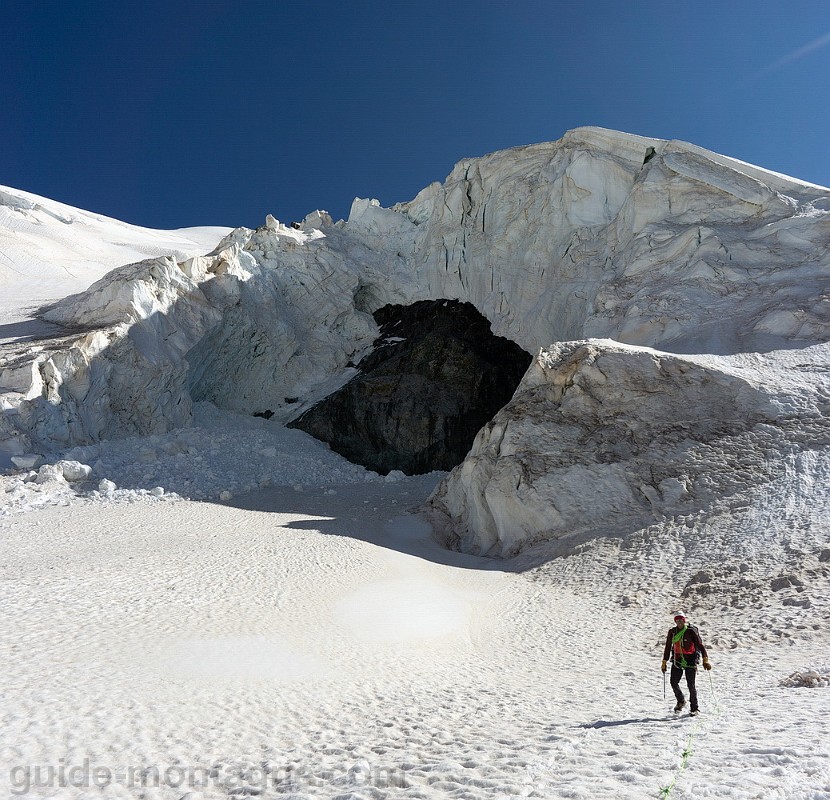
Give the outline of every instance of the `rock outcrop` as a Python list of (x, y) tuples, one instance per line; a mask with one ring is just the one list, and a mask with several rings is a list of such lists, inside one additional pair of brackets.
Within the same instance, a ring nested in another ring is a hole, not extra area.
[(479, 429), (509, 400), (532, 358), (508, 339), (492, 336), (489, 323), (471, 304), (454, 301), (421, 301), (410, 306), (385, 306), (373, 314), (381, 330), (373, 352), (360, 361), (358, 375), (291, 424), (328, 443), (338, 453), (383, 475), (395, 469), (410, 475), (450, 469), (462, 461)]

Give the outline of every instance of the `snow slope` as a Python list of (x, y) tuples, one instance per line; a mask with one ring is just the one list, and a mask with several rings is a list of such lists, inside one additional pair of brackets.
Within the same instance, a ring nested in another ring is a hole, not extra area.
[(200, 227), (169, 231), (154, 230), (133, 225), (82, 210), (20, 190), (0, 185), (0, 343), (55, 330), (33, 321), (32, 313), (37, 307), (83, 290), (114, 267), (152, 256), (170, 255), (180, 259), (210, 251), (230, 229), (221, 227)]
[[(0, 781), (11, 798), (28, 788), (28, 797), (179, 798), (192, 791), (206, 797), (371, 798), (658, 798), (670, 786), (672, 798), (773, 798), (803, 800), (830, 797), (830, 724), (826, 713), (828, 689), (780, 686), (795, 672), (829, 675), (827, 565), (816, 557), (828, 531), (809, 530), (806, 504), (782, 513), (775, 493), (735, 498), (704, 517), (666, 522), (621, 535), (572, 542), (547, 562), (535, 552), (501, 562), (446, 551), (430, 540), (428, 527), (407, 509), (424, 501), (439, 476), (341, 482), (356, 469), (297, 431), (229, 415), (216, 453), (211, 451), (209, 410), (192, 453), (174, 468), (150, 459), (133, 475), (108, 473), (135, 488), (191, 480), (216, 495), (250, 459), (251, 435), (276, 447), (274, 485), (218, 503), (130, 494), (71, 500), (73, 504), (0, 518), (0, 580), (6, 624), (2, 638)], [(679, 604), (699, 626), (710, 649), (713, 672), (699, 677), (702, 716), (673, 718), (658, 668), (671, 610)], [(139, 442), (109, 443), (106, 459), (126, 471)], [(146, 442), (160, 454), (181, 443), (184, 433), (176, 432)], [(781, 574), (802, 582), (773, 591), (770, 576)]]

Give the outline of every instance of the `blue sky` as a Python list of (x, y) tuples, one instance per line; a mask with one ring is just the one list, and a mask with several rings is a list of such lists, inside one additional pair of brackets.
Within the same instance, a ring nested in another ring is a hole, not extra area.
[(571, 127), (597, 125), (644, 135), (680, 139), (813, 182), (830, 185), (830, 4), (826, 0), (651, 2), (559, 2), (555, 0), (378, 2), (312, 2), (50, 0), (22, 3), (0, 0), (4, 33), (0, 103), (0, 182), (138, 224), (164, 228), (203, 224), (257, 226), (268, 212), (288, 223), (319, 207), (344, 218), (354, 196), (376, 197), (385, 205), (410, 198), (431, 181), (444, 179), (456, 161), (511, 146), (556, 139)]

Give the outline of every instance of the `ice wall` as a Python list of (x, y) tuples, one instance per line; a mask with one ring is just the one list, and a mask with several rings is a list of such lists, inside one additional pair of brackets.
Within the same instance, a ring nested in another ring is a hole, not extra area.
[(0, 352), (0, 445), (6, 452), (165, 429), (187, 423), (192, 399), (208, 399), (220, 406), (250, 413), (267, 409), (287, 420), (344, 382), (378, 333), (370, 314), (383, 305), (444, 298), (471, 302), (492, 324), (494, 334), (506, 336), (531, 353), (560, 341), (598, 337), (680, 353), (734, 353), (800, 347), (830, 339), (830, 302), (826, 290), (830, 265), (830, 192), (688, 145), (584, 127), (555, 142), (522, 147), (460, 162), (444, 183), (428, 186), (412, 201), (387, 209), (370, 200), (355, 200), (348, 222), (332, 223), (323, 212), (312, 215), (295, 229), (269, 218), (261, 229), (233, 231), (210, 255), (181, 262), (164, 258), (120, 268), (82, 294), (58, 303), (46, 318), (72, 327), (65, 338), (34, 346), (17, 345)]

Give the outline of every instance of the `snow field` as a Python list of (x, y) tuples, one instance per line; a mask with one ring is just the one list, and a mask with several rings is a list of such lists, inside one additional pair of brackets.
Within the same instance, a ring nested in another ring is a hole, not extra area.
[[(672, 798), (830, 798), (830, 729), (824, 688), (784, 688), (779, 683), (796, 671), (827, 672), (826, 610), (806, 580), (815, 608), (784, 605), (780, 593), (760, 584), (751, 608), (735, 608), (731, 594), (682, 592), (687, 578), (705, 565), (682, 520), (615, 538), (561, 545), (560, 557), (537, 566), (539, 553), (498, 563), (440, 549), (412, 508), (425, 501), (438, 476), (311, 485), (310, 476), (350, 474), (352, 466), (320, 447), (312, 470), (312, 448), (296, 447), (280, 456), (284, 476), (305, 484), (300, 493), (289, 480), (220, 502), (160, 501), (137, 493), (129, 503), (97, 498), (0, 518), (0, 579), (9, 636), (2, 639), (0, 782), (15, 797), (28, 781), (30, 797), (179, 798), (192, 791), (205, 798), (252, 795), (299, 798), (654, 798), (675, 779)], [(702, 716), (673, 718), (670, 689), (664, 702), (659, 664), (670, 608), (683, 604), (710, 646), (714, 671), (698, 676)], [(243, 419), (215, 464), (233, 470), (249, 447)], [(706, 550), (731, 547), (740, 514), (722, 526), (714, 514)], [(812, 548), (822, 537), (797, 515), (789, 522), (790, 547)], [(84, 784), (84, 764), (112, 778), (100, 788), (70, 785), (67, 769)], [(210, 485), (200, 462), (187, 460), (179, 478)], [(127, 464), (140, 442), (123, 441), (121, 455), (112, 462)], [(163, 452), (164, 436), (144, 445)], [(268, 424), (250, 420), (257, 437)], [(691, 732), (691, 754), (680, 770)]]
[(13, 188), (0, 185), (0, 324), (0, 343), (44, 335), (56, 330), (56, 326), (31, 318), (35, 307), (83, 290), (114, 267), (153, 256), (170, 255), (182, 258), (209, 252), (230, 229), (225, 227), (199, 227), (167, 231), (139, 227)]
[[(660, 520), (642, 530), (608, 529), (546, 545), (505, 563), (461, 555), (437, 548), (415, 509), (424, 503), (439, 476), (381, 478), (347, 462), (297, 430), (199, 405), (192, 428), (59, 451), (0, 481), (0, 787), (9, 797), (169, 800), (249, 796), (373, 800), (388, 798), (716, 798), (830, 799), (830, 723), (828, 719), (828, 597), (830, 456), (819, 449), (781, 460), (764, 487), (736, 490), (697, 513)], [(358, 200), (348, 229), (331, 230), (325, 247), (300, 248), (273, 235), (275, 223), (256, 233), (259, 263), (314, 280), (285, 288), (316, 301), (331, 276), (352, 286), (335, 267), (359, 262), (377, 298), (468, 297), (486, 310), (500, 296), (533, 313), (493, 314), (502, 332), (534, 349), (584, 327), (563, 311), (574, 300), (543, 274), (552, 254), (566, 248), (573, 263), (601, 264), (610, 252), (618, 259), (618, 283), (602, 290), (600, 276), (575, 275), (613, 315), (587, 319), (587, 332), (650, 343), (681, 341), (677, 318), (702, 323), (686, 347), (729, 353), (741, 344), (732, 319), (738, 300), (755, 344), (826, 339), (821, 253), (825, 243), (826, 193), (743, 165), (725, 185), (714, 166), (737, 162), (672, 142), (647, 171), (665, 170), (675, 194), (651, 195), (661, 181), (643, 181), (615, 227), (632, 249), (575, 234), (614, 219), (651, 140), (585, 128), (568, 137), (578, 155), (560, 181), (566, 217), (526, 239), (511, 230), (516, 208), (533, 216), (550, 202), (551, 187), (509, 180), (519, 159), (548, 164), (551, 144), (488, 156), (474, 181), (461, 163), (445, 186), (431, 186), (398, 213)], [(0, 342), (20, 340), (55, 329), (30, 317), (33, 306), (84, 289), (112, 267), (150, 256), (185, 256), (210, 251), (228, 229), (150, 232), (14, 190), (0, 190)], [(698, 675), (702, 716), (674, 718), (658, 667), (670, 612), (681, 605), (711, 648), (713, 672)], [(679, 207), (701, 222), (680, 236), (640, 236), (649, 220), (672, 220)], [(697, 280), (721, 288), (702, 302)], [(502, 270), (503, 263), (539, 264), (531, 270)], [(673, 264), (687, 264), (690, 283), (680, 280)], [(825, 360), (811, 356), (810, 370), (822, 375)], [(491, 202), (490, 187), (503, 185), (507, 195)], [(458, 248), (459, 219), (471, 236)], [(801, 365), (808, 354), (793, 350), (791, 367)], [(770, 368), (788, 367), (780, 353)]]

